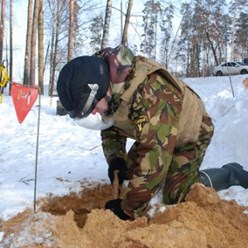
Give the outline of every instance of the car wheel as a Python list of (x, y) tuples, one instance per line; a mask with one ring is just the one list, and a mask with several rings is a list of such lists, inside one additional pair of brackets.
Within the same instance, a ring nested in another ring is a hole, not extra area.
[(216, 76), (223, 76), (223, 73), (221, 71), (217, 71)]
[(239, 73), (242, 74), (247, 74), (248, 72), (246, 69), (244, 69)]

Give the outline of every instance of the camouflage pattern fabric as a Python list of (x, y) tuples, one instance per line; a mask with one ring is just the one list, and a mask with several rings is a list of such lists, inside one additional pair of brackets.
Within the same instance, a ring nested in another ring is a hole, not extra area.
[[(189, 188), (194, 182), (198, 181), (198, 173), (200, 165), (213, 134), (213, 125), (203, 106), (202, 102), (198, 96), (187, 86), (184, 83), (177, 80), (158, 64), (142, 57), (134, 57), (130, 73), (122, 87), (119, 88), (119, 92), (115, 91), (115, 97), (111, 104), (116, 106), (112, 108), (115, 121), (114, 126), (101, 132), (102, 138), (102, 145), (105, 156), (108, 162), (117, 157), (124, 158), (127, 162), (129, 183), (127, 192), (122, 202), (123, 211), (131, 217), (135, 218), (144, 214), (147, 209), (150, 199), (156, 194), (159, 189), (163, 188), (163, 199), (166, 204), (173, 204), (182, 201), (189, 190)], [(181, 135), (185, 127), (181, 123), (186, 123), (190, 126), (190, 130), (186, 132), (187, 140), (178, 138), (186, 135)], [(128, 137), (135, 141), (130, 150), (126, 152), (126, 143)], [(194, 103), (199, 107), (193, 108), (189, 116), (188, 106), (194, 106)], [(189, 96), (186, 102), (184, 101), (186, 93)], [(181, 121), (182, 117), (186, 120)]]
[(172, 162), (169, 169), (168, 173), (165, 179), (165, 183), (163, 189), (163, 199), (164, 203), (169, 204), (174, 204), (180, 202), (184, 200), (185, 196), (188, 192), (192, 184), (199, 181), (199, 169), (203, 159), (208, 146), (211, 140), (214, 130), (212, 122), (210, 117), (206, 114), (203, 118), (198, 141), (194, 143), (190, 143), (180, 147), (176, 147), (174, 151)]
[(112, 83), (116, 84), (124, 82), (130, 71), (130, 67), (132, 63), (134, 56), (134, 55), (131, 50), (121, 45), (119, 47), (113, 48), (108, 47), (102, 50), (94, 55), (104, 57), (105, 61), (111, 66), (109, 66), (110, 72), (110, 79)]

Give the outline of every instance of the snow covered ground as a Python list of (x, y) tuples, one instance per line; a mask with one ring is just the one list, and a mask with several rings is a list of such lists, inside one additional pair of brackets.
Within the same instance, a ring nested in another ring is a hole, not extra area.
[[(77, 192), (81, 189), (80, 182), (84, 179), (90, 182), (95, 181), (109, 182), (107, 175), (107, 166), (102, 151), (99, 131), (88, 130), (76, 125), (68, 116), (56, 116), (56, 98), (50, 98), (46, 96), (41, 96), (41, 107), (39, 140), (37, 144), (38, 106), (38, 100), (33, 107), (22, 124), (18, 123), (11, 97), (5, 95), (4, 100), (0, 107), (0, 128), (1, 132), (0, 145), (0, 218), (6, 220), (28, 207), (33, 207), (35, 168), (37, 160), (37, 199), (49, 195), (64, 195), (73, 192)], [(233, 91), (228, 77), (187, 78), (185, 80), (203, 99), (215, 125), (215, 133), (202, 165), (202, 168), (220, 167), (226, 163), (237, 161), (248, 170), (248, 96), (248, 91), (243, 88), (242, 81), (247, 75), (240, 75), (231, 77), (233, 85)], [(224, 199), (235, 199), (239, 204), (248, 206), (248, 190), (238, 186), (234, 186), (218, 193)]]

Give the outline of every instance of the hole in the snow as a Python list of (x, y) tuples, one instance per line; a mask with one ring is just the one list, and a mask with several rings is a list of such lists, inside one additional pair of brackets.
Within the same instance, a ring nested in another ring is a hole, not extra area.
[(42, 211), (48, 212), (54, 215), (65, 215), (69, 210), (73, 210), (74, 214), (74, 219), (79, 227), (81, 228), (85, 225), (87, 214), (91, 212), (91, 210), (96, 209), (104, 209), (105, 204), (108, 200), (112, 199), (113, 195), (112, 185), (101, 184), (93, 188), (85, 188), (81, 193), (75, 194), (74, 193), (66, 196), (56, 197), (51, 198), (47, 199), (45, 203), (43, 203), (41, 207)]

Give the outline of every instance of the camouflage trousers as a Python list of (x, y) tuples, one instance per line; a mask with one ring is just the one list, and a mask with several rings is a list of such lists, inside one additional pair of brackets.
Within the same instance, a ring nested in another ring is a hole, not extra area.
[[(163, 202), (166, 204), (175, 204), (183, 201), (186, 195), (189, 191), (192, 184), (199, 181), (199, 169), (209, 144), (213, 135), (214, 129), (210, 116), (204, 115), (201, 126), (200, 133), (198, 141), (194, 143), (190, 143), (175, 147), (171, 164), (169, 166), (168, 172), (164, 180), (163, 185)], [(128, 164), (132, 166), (129, 167), (129, 172), (135, 171), (135, 168), (131, 167), (135, 165), (132, 162), (135, 158), (137, 144), (139, 143), (135, 142), (129, 151), (128, 156)]]

